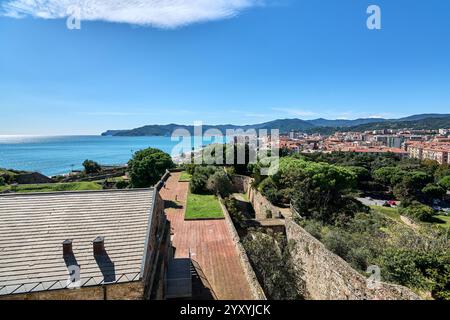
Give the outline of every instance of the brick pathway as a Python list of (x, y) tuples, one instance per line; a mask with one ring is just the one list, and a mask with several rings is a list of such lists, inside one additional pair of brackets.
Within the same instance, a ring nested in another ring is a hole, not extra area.
[[(169, 208), (166, 209), (167, 216), (171, 223), (172, 230), (174, 234), (172, 244), (176, 249), (175, 256), (180, 258), (189, 256), (189, 248), (193, 260), (197, 261), (212, 287), (215, 294), (221, 300), (252, 299), (251, 292), (242, 267), (239, 258), (238, 254), (227, 226), (225, 220), (184, 221), (184, 213), (188, 188), (188, 183), (184, 182), (177, 182), (181, 173), (173, 173), (166, 183), (166, 188), (162, 188), (160, 192), (163, 199), (170, 202)], [(177, 199), (178, 206), (175, 206), (175, 199)]]

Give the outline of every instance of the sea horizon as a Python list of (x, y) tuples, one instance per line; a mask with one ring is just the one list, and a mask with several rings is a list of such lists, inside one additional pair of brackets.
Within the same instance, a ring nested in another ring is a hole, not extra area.
[[(81, 170), (83, 161), (87, 159), (95, 161), (103, 165), (125, 165), (135, 152), (149, 147), (161, 149), (171, 155), (173, 148), (181, 141), (172, 141), (170, 136), (152, 136), (126, 137), (91, 135), (0, 135), (0, 168), (38, 172), (47, 176), (65, 175), (73, 170)], [(218, 140), (209, 141), (202, 139), (200, 145), (195, 145), (196, 142), (192, 141), (193, 146), (198, 149), (205, 145), (213, 143)]]

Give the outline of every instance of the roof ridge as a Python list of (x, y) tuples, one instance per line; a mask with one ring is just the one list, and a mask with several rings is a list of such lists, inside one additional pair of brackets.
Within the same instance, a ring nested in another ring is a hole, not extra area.
[(83, 190), (63, 191), (41, 192), (18, 193), (10, 192), (12, 193), (0, 193), (0, 197), (11, 197), (15, 196), (19, 197), (32, 196), (55, 195), (70, 194), (76, 194), (99, 193), (115, 193), (124, 192), (122, 193), (130, 192), (149, 191), (153, 191), (156, 187), (151, 187), (147, 188), (143, 188), (125, 189), (113, 189), (91, 190)]

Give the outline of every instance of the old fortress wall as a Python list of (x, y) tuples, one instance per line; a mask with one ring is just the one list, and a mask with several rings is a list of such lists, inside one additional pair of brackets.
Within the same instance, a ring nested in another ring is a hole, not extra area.
[(268, 210), (272, 212), (273, 217), (277, 217), (281, 213), (285, 221), (286, 236), (289, 241), (293, 241), (295, 245), (293, 256), (295, 266), (303, 271), (303, 279), (306, 283), (306, 298), (314, 300), (402, 300), (421, 299), (415, 293), (406, 287), (379, 282), (373, 289), (369, 288), (367, 278), (354, 269), (344, 260), (330, 251), (318, 240), (311, 235), (294, 221), (291, 214), (286, 214), (286, 209), (279, 208), (273, 205), (257, 190), (251, 186), (251, 178), (243, 176), (234, 176), (233, 181), (235, 188), (241, 192), (246, 192), (255, 210), (257, 220), (263, 220)]
[(294, 264), (298, 267), (303, 269), (306, 286), (307, 295), (312, 299), (317, 300), (402, 300), (421, 299), (416, 294), (406, 287), (381, 282), (373, 289), (368, 287), (367, 279), (353, 268), (345, 261), (341, 258), (327, 249), (320, 241), (316, 239), (291, 219), (287, 218), (285, 223), (287, 239), (295, 242), (295, 250), (293, 254)]
[(230, 215), (226, 207), (223, 202), (223, 199), (220, 199), (220, 204), (224, 213), (227, 226), (231, 234), (237, 249), (241, 264), (245, 273), (246, 278), (249, 284), (252, 294), (254, 300), (265, 300), (267, 299), (263, 290), (252, 267), (248, 257), (244, 248), (241, 242), (237, 231), (233, 223)]

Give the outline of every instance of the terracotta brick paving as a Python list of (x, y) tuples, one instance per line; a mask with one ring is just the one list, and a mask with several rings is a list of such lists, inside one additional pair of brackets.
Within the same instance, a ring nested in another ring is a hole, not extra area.
[(184, 221), (184, 215), (185, 207), (188, 190), (188, 182), (178, 182), (180, 173), (172, 173), (166, 184), (166, 188), (162, 188), (160, 192), (163, 199), (167, 201), (177, 201), (179, 207), (175, 207), (173, 202), (171, 206), (166, 209), (167, 216), (171, 223), (172, 232), (174, 233), (172, 244), (176, 249), (175, 256), (180, 258), (189, 257), (189, 248), (191, 251), (191, 256), (193, 260), (197, 261), (219, 300), (252, 299), (251, 292), (242, 267), (239, 258), (237, 251), (227, 226), (225, 220)]

